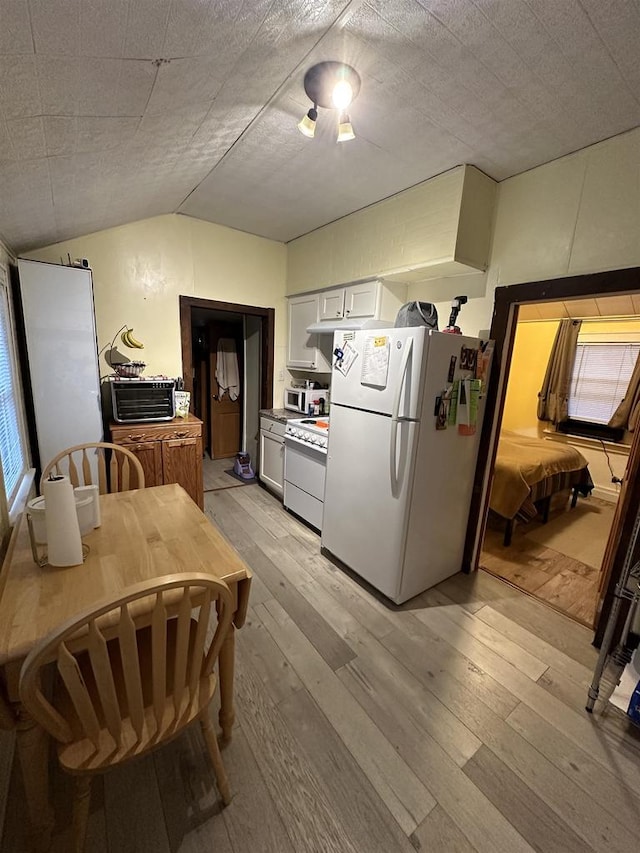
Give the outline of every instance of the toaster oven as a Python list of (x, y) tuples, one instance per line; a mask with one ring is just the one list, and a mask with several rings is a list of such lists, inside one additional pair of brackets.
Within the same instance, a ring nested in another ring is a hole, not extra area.
[(126, 423), (132, 421), (165, 421), (172, 420), (175, 416), (175, 404), (174, 399), (175, 381), (171, 379), (111, 378), (111, 398), (113, 419), (119, 423)]

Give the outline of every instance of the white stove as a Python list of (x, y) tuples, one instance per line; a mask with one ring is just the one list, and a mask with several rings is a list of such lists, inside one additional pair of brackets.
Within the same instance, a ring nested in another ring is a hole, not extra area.
[(312, 447), (326, 454), (328, 441), (329, 421), (329, 417), (312, 417), (287, 421), (285, 433), (285, 437), (293, 441)]
[(285, 438), (284, 506), (305, 520), (317, 529), (321, 531), (322, 521), (329, 424), (329, 418), (320, 416), (293, 420), (286, 423)]

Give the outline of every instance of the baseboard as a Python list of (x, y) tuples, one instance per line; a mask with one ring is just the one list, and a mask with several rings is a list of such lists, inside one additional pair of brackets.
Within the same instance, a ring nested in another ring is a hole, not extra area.
[(617, 503), (620, 491), (613, 486), (611, 488), (600, 486), (595, 486), (592, 492), (593, 496), (612, 503)]

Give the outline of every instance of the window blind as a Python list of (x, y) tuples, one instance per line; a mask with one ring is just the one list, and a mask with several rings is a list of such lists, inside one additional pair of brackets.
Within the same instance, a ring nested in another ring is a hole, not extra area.
[(10, 506), (27, 468), (25, 446), (19, 418), (19, 396), (17, 382), (17, 369), (11, 322), (8, 292), (5, 271), (0, 267), (0, 453), (7, 501)]
[(569, 418), (598, 424), (607, 424), (626, 392), (640, 349), (640, 343), (584, 343), (578, 342), (571, 382), (568, 406)]

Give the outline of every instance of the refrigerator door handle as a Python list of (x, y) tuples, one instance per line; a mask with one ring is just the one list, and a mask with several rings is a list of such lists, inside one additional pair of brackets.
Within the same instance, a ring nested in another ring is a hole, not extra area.
[(392, 419), (394, 422), (398, 420), (401, 398), (406, 379), (408, 362), (412, 352), (413, 344), (413, 338), (409, 338), (407, 341), (406, 348), (403, 357), (400, 373), (400, 380), (397, 387), (394, 400), (392, 412)]
[(397, 474), (397, 445), (398, 421), (407, 419), (399, 417), (399, 410), (402, 393), (405, 383), (407, 373), (407, 369), (413, 346), (413, 338), (409, 338), (406, 347), (403, 357), (400, 374), (400, 380), (397, 388), (393, 406), (391, 423), (390, 440), (390, 466), (391, 490), (394, 497), (398, 496), (400, 484)]

